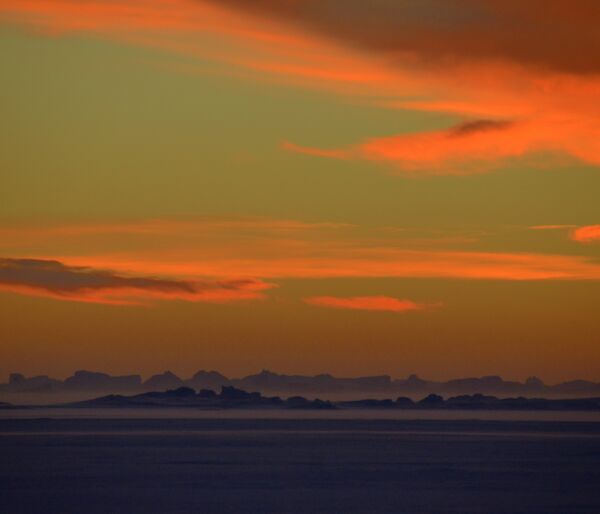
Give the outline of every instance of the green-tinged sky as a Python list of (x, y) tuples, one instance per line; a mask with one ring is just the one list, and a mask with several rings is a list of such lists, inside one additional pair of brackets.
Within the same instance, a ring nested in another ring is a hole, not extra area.
[[(79, 369), (149, 374), (169, 368), (185, 376), (205, 367), (238, 376), (264, 368), (296, 373), (423, 375), (434, 379), (495, 374), (518, 380), (534, 374), (551, 383), (574, 378), (600, 379), (600, 61), (593, 51), (582, 57), (580, 50), (588, 39), (600, 39), (575, 2), (555, 1), (556, 9), (541, 17), (542, 2), (459, 2), (393, 3), (376, 0), (366, 13), (362, 2), (336, 0), (295, 2), (167, 0), (86, 2), (9, 0), (0, 8), (0, 382), (10, 371), (64, 377)], [(529, 21), (516, 29), (513, 40), (504, 36), (508, 18)], [(569, 48), (556, 47), (551, 39), (558, 29), (573, 41)]]

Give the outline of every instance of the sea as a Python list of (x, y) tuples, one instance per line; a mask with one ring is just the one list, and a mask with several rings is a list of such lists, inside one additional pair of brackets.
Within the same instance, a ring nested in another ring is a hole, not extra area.
[(313, 514), (356, 513), (557, 514), (600, 514), (600, 414), (591, 412), (415, 411), (377, 409), (321, 411), (265, 410), (113, 409), (32, 408), (0, 411), (0, 514), (117, 514), (192, 513)]

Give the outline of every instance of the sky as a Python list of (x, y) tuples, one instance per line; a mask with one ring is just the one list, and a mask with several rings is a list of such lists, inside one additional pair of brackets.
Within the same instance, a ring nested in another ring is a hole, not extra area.
[(577, 378), (600, 381), (600, 33), (596, 28), (600, 4), (594, 0), (251, 0), (4, 0), (0, 5), (0, 175), (0, 379), (15, 371), (64, 377), (79, 369), (148, 375), (168, 369), (187, 377), (199, 369), (216, 369), (236, 377), (266, 368), (285, 373), (406, 376), (413, 373), (432, 379), (498, 374), (518, 381), (535, 374), (550, 383)]

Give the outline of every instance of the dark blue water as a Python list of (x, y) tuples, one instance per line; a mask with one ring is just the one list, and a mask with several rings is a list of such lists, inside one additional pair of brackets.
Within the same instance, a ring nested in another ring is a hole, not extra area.
[(559, 514), (600, 513), (600, 423), (590, 422), (466, 420), (292, 419), (0, 419), (0, 510), (1, 514), (38, 513), (208, 513), (462, 513), (554, 513)]

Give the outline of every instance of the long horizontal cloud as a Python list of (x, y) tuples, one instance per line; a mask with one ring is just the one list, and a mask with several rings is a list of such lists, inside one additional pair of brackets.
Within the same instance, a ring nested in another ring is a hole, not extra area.
[(308, 222), (284, 219), (274, 219), (257, 217), (225, 218), (196, 217), (194, 218), (146, 219), (113, 223), (61, 224), (36, 225), (0, 226), (0, 247), (14, 245), (27, 240), (44, 240), (58, 238), (93, 238), (104, 234), (110, 236), (147, 237), (204, 237), (211, 234), (228, 233), (267, 234), (273, 237), (284, 237), (317, 231), (336, 230), (353, 227), (349, 224), (330, 222)]
[[(299, 244), (269, 242), (269, 252), (264, 252), (264, 247), (245, 252), (241, 245), (230, 245), (222, 244), (217, 247), (197, 249), (189, 248), (176, 257), (172, 252), (150, 251), (77, 257), (71, 256), (59, 256), (62, 261), (74, 266), (92, 263), (95, 267), (119, 270), (124, 272), (155, 273), (178, 276), (205, 276), (222, 277), (241, 276), (260, 277), (264, 279), (321, 278), (348, 277), (446, 278), (492, 280), (600, 280), (600, 265), (590, 258), (581, 256), (526, 253), (460, 251), (436, 250), (406, 250), (388, 247), (375, 247), (365, 248), (349, 245), (321, 246), (315, 243)], [(203, 251), (211, 256), (202, 256)]]
[(306, 303), (316, 306), (339, 309), (359, 310), (374, 311), (403, 312), (429, 309), (431, 306), (414, 302), (410, 300), (396, 298), (385, 296), (369, 296), (347, 297), (323, 296), (317, 296), (304, 299)]
[(572, 228), (576, 227), (576, 225), (570, 224), (551, 224), (549, 225), (536, 225), (528, 227), (531, 230), (560, 230)]
[(101, 3), (72, 0), (7, 0), (0, 5), (0, 17), (13, 22), (31, 25), (52, 33), (76, 31), (169, 50), (200, 60), (218, 61), (236, 69), (244, 76), (304, 85), (395, 108), (448, 112), (470, 120), (447, 130), (373, 138), (366, 134), (361, 142), (349, 141), (345, 148), (326, 149), (326, 142), (304, 146), (296, 140), (286, 148), (327, 157), (367, 160), (394, 165), (396, 171), (429, 174), (467, 174), (493, 170), (513, 158), (557, 152), (592, 165), (600, 166), (600, 35), (595, 23), (600, 15), (600, 4), (591, 0), (560, 0), (520, 2), (513, 0), (430, 0), (405, 2), (346, 0), (258, 1), (232, 0), (207, 1), (195, 0), (117, 0)]
[(180, 300), (196, 302), (226, 302), (240, 300), (262, 298), (261, 291), (272, 286), (259, 280), (200, 281), (172, 280), (149, 277), (134, 277), (126, 276), (114, 272), (79, 266), (69, 266), (55, 260), (33, 259), (0, 259), (0, 289), (25, 294), (50, 297), (58, 299), (120, 305), (128, 305), (144, 303), (150, 300)]
[(175, 277), (186, 282), (193, 279), (203, 284), (208, 276), (227, 282), (233, 277), (252, 277), (265, 280), (348, 277), (447, 278), (491, 280), (600, 280), (600, 264), (590, 256), (521, 252), (499, 252), (476, 250), (478, 243), (467, 234), (440, 232), (431, 233), (415, 230), (392, 230), (388, 227), (364, 227), (342, 224), (250, 219), (244, 220), (166, 219), (108, 224), (0, 227), (0, 245), (5, 256), (29, 255), (41, 259), (54, 259), (67, 266), (112, 270), (124, 277)]

